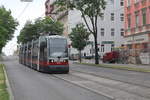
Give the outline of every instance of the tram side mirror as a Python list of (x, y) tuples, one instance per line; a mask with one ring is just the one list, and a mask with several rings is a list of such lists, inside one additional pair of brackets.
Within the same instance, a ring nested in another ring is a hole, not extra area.
[(62, 58), (60, 57), (62, 56), (58, 56), (58, 59)]

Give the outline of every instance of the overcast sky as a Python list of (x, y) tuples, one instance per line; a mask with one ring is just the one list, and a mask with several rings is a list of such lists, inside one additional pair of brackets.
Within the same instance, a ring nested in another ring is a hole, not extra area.
[[(25, 2), (21, 2), (20, 0), (0, 0), (0, 6), (4, 5), (4, 7), (8, 10), (9, 8), (12, 12), (12, 16), (17, 19), (18, 23), (19, 21), (19, 27), (18, 25), (16, 32), (15, 30), (14, 38), (9, 42), (7, 44), (3, 49), (3, 52), (7, 55), (12, 55), (15, 50), (16, 50), (17, 46), (17, 38), (16, 38), (19, 34), (20, 30), (23, 26), (27, 20), (33, 20), (39, 17), (44, 17), (45, 11), (45, 7), (44, 5), (46, 0), (32, 0), (34, 1), (29, 3)], [(25, 11), (24, 8), (26, 7), (27, 7)]]

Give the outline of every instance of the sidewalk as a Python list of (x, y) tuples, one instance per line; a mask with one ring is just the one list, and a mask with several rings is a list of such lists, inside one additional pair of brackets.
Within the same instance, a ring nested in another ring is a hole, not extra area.
[[(138, 68), (142, 68), (150, 70), (150, 65), (141, 65), (129, 64), (108, 64), (106, 65), (111, 65), (122, 66), (127, 67), (125, 66), (129, 67)], [(104, 64), (104, 63), (103, 62), (103, 64)]]
[[(0, 95), (0, 100), (2, 99), (3, 100), (14, 100), (14, 97), (11, 89), (10, 82), (9, 82), (7, 74), (5, 68), (5, 64), (4, 66), (2, 62), (3, 60), (3, 59), (0, 55), (0, 70), (3, 69), (3, 76), (5, 77), (4, 80), (5, 78), (4, 82), (5, 80), (4, 84), (5, 82), (5, 90), (4, 88), (5, 91), (2, 95), (1, 97), (1, 92)], [(1, 70), (0, 73), (1, 75)], [(0, 87), (1, 89), (1, 85)], [(2, 67), (3, 65), (3, 68)], [(1, 91), (2, 92), (1, 90), (0, 93)]]
[[(150, 72), (150, 65), (142, 65), (128, 64), (124, 64), (110, 63), (104, 63), (101, 61), (100, 61), (98, 66), (101, 67), (105, 67), (119, 69), (129, 70), (136, 71), (146, 72)], [(95, 61), (94, 59), (89, 60), (83, 59), (82, 62), (84, 64), (89, 64), (94, 65)]]

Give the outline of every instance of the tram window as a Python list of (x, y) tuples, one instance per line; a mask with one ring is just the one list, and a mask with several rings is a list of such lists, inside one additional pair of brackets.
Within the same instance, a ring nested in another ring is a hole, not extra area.
[(66, 39), (51, 39), (49, 42), (50, 47), (49, 48), (49, 53), (50, 51), (49, 56), (52, 57), (56, 57), (60, 56), (63, 57), (67, 57), (68, 53), (67, 55), (67, 43)]

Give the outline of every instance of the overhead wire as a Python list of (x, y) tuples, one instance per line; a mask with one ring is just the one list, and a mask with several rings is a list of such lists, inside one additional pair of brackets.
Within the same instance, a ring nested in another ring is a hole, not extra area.
[(21, 12), (18, 16), (17, 18), (19, 19), (24, 13), (28, 7), (30, 3), (27, 3), (23, 10)]

